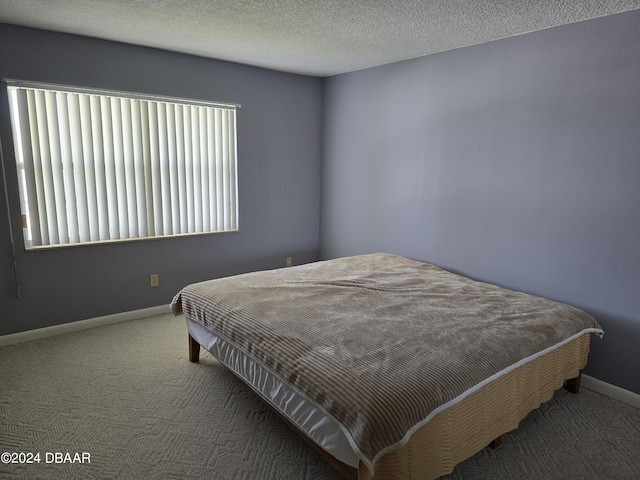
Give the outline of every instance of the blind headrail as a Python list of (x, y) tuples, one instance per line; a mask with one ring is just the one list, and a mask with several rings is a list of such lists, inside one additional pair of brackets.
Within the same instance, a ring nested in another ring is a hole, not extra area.
[(241, 108), (241, 104), (224, 102), (210, 101), (158, 95), (144, 94), (133, 92), (73, 86), (21, 80), (3, 78), (2, 80), (7, 86), (37, 89), (61, 92), (69, 92), (83, 94), (101, 95), (122, 98), (172, 103), (178, 103), (199, 106), (212, 107), (233, 110)]

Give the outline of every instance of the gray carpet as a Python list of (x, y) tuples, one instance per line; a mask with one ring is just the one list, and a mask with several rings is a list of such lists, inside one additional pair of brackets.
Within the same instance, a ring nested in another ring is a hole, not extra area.
[[(197, 365), (187, 361), (186, 328), (182, 319), (166, 314), (0, 348), (0, 452), (41, 452), (40, 464), (0, 464), (0, 479), (44, 478), (193, 479), (301, 479), (338, 480), (339, 476), (255, 397), (253, 393), (205, 352)], [(504, 436), (502, 446), (495, 451), (486, 449), (462, 464), (441, 480), (586, 479), (640, 479), (640, 410), (583, 388), (576, 396), (560, 390), (551, 401), (524, 419), (519, 429)], [(91, 464), (46, 463), (54, 457), (46, 453), (89, 453)]]

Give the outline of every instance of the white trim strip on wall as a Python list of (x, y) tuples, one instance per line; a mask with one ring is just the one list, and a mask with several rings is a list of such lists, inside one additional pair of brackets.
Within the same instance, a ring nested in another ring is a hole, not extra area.
[(640, 395), (630, 391), (583, 374), (581, 381), (581, 386), (588, 389), (604, 395), (611, 398), (618, 400), (640, 409)]
[(142, 318), (171, 312), (169, 304), (153, 307), (99, 317), (73, 322), (2, 336), (0, 336), (0, 347), (45, 338), (111, 324), (138, 319)]

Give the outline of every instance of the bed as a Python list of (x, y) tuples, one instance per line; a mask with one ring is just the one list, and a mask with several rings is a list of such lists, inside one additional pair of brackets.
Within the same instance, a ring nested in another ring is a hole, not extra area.
[(184, 314), (189, 332), (189, 359), (197, 362), (201, 345), (241, 379), (348, 479), (433, 479), (452, 471), (455, 465), (495, 442), (564, 385), (577, 392), (581, 372), (587, 361), (591, 334), (604, 334), (597, 322), (587, 313), (564, 304), (466, 278), (430, 264), (384, 253), (334, 259), (288, 268), (257, 272), (192, 284), (181, 290), (171, 302), (174, 315)]

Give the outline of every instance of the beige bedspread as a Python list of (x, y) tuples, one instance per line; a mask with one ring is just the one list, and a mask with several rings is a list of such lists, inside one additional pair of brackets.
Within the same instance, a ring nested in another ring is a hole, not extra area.
[(172, 310), (202, 324), (246, 353), (303, 393), (337, 421), (365, 465), (372, 471), (376, 460), (383, 454), (400, 447), (437, 412), (454, 404), (483, 384), (511, 370), (515, 366), (586, 332), (602, 333), (596, 321), (583, 311), (563, 304), (468, 279), (431, 265), (388, 254), (372, 254), (314, 263), (297, 267), (252, 273), (193, 284), (184, 288), (173, 300)]

